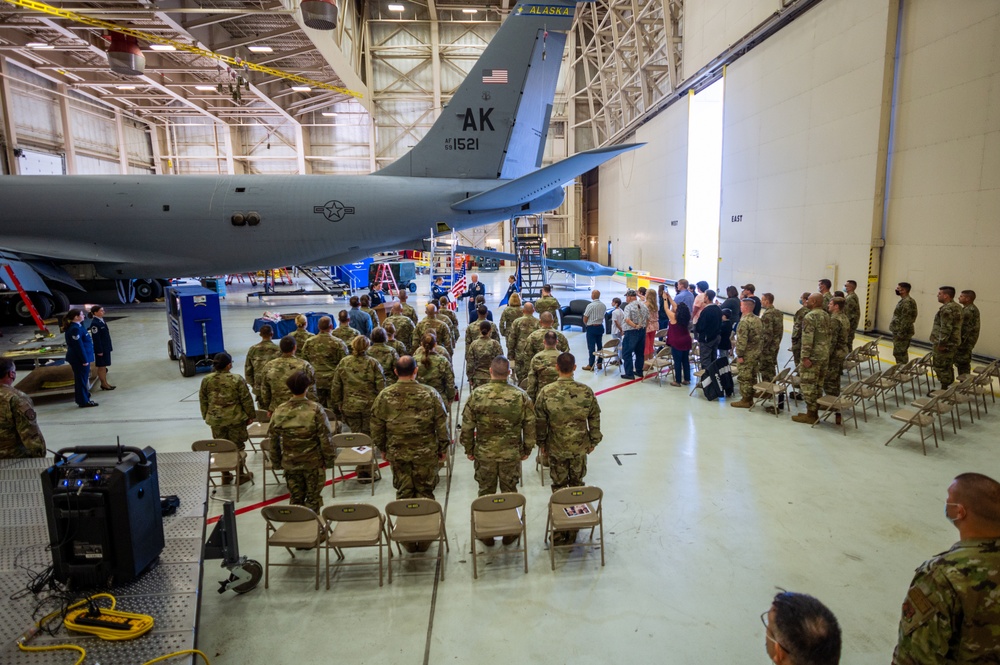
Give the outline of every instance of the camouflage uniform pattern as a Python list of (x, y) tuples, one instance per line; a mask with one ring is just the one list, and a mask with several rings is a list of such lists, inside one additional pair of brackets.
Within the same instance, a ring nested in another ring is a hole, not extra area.
[(521, 460), (529, 455), (535, 443), (535, 417), (532, 402), (524, 391), (508, 383), (503, 379), (491, 379), (488, 383), (473, 391), (463, 409), (461, 441), (467, 455), (475, 456), (475, 477), (479, 487), (479, 496), (495, 493), (499, 485), (499, 492), (516, 492), (520, 478)]
[(550, 295), (539, 297), (539, 299), (533, 303), (535, 310), (539, 317), (544, 313), (548, 312), (552, 313), (555, 322), (559, 322), (559, 311), (561, 306), (558, 300), (554, 297)]
[(557, 349), (544, 349), (532, 357), (529, 371), (525, 380), (525, 389), (529, 397), (533, 400), (537, 399), (538, 392), (544, 387), (554, 382), (559, 378), (556, 360), (562, 352)]
[(358, 331), (350, 327), (349, 323), (343, 323), (332, 331), (332, 335), (345, 343), (350, 348), (351, 341), (360, 334)]
[(479, 329), (480, 323), (484, 320), (488, 321), (491, 326), (489, 337), (500, 343), (501, 337), (498, 328), (495, 323), (486, 319), (477, 319), (469, 324), (465, 332), (465, 343), (467, 349), (475, 341), (481, 337), (481, 333)]
[(909, 359), (908, 349), (914, 333), (914, 324), (918, 314), (916, 302), (910, 296), (906, 296), (897, 303), (891, 320), (889, 329), (893, 336), (893, 355), (897, 364), (905, 364)]
[(411, 349), (416, 350), (420, 345), (420, 340), (426, 332), (431, 332), (435, 333), (438, 344), (446, 348), (451, 355), (454, 351), (449, 324), (444, 320), (426, 317), (416, 325), (413, 336)]
[(417, 381), (421, 384), (434, 388), (446, 406), (455, 398), (455, 380), (454, 373), (451, 363), (444, 357), (437, 353), (433, 353), (428, 360), (425, 352), (421, 348), (418, 354), (413, 355), (418, 364)]
[(738, 379), (741, 399), (749, 401), (753, 399), (753, 387), (755, 383), (762, 352), (763, 334), (763, 325), (760, 319), (752, 314), (742, 316), (737, 327), (735, 353), (737, 358), (743, 358), (743, 362), (737, 364)]
[(333, 467), (335, 452), (332, 441), (332, 431), (330, 423), (322, 406), (305, 398), (293, 398), (274, 409), (269, 426), (269, 434), (272, 444), (272, 464), (277, 469), (282, 469), (290, 492), (292, 505), (302, 505), (318, 512), (323, 504), (321, 492), (325, 482), (325, 469)]
[(855, 334), (860, 322), (861, 314), (860, 301), (857, 293), (850, 293), (845, 296), (846, 302), (844, 312), (848, 319), (849, 323), (848, 346), (848, 353), (854, 348)]
[(956, 352), (961, 340), (961, 330), (963, 315), (963, 307), (954, 300), (941, 306), (935, 315), (930, 340), (933, 345), (933, 366), (934, 372), (945, 388), (954, 381), (954, 367)]
[(407, 345), (400, 341), (395, 339), (393, 339), (386, 342), (387, 345), (397, 352), (397, 356), (401, 357), (409, 353)]
[(359, 307), (361, 311), (369, 315), (372, 323), (372, 329), (379, 326), (378, 316), (375, 310), (371, 308)]
[(581, 486), (586, 473), (586, 455), (603, 440), (600, 425), (600, 407), (592, 390), (585, 385), (567, 377), (561, 377), (556, 381), (540, 390), (535, 404), (537, 445), (548, 454), (552, 491), (571, 486)]
[(367, 351), (368, 355), (375, 359), (381, 366), (386, 385), (390, 385), (396, 382), (397, 378), (394, 369), (400, 357), (398, 353), (392, 347), (385, 343), (377, 343), (371, 345)]
[(435, 390), (410, 380), (402, 380), (380, 392), (371, 409), (371, 436), (374, 444), (391, 463), (397, 499), (421, 497), (433, 499), (438, 479), (439, 459), (446, 451), (450, 443), (445, 405)]
[(351, 429), (353, 433), (370, 434), (370, 410), (375, 399), (385, 386), (384, 374), (381, 366), (376, 359), (367, 355), (358, 356), (351, 354), (339, 364), (331, 385), (331, 402), (333, 410)]
[(293, 332), (288, 335), (296, 340), (296, 350), (301, 351), (304, 347), (305, 343), (315, 335), (304, 328), (298, 328)]
[(830, 316), (830, 352), (824, 385), (824, 390), (826, 394), (839, 397), (841, 390), (841, 379), (844, 361), (849, 352), (848, 342), (850, 329), (850, 323), (848, 318), (842, 311)]
[(801, 360), (801, 351), (802, 323), (806, 315), (809, 311), (809, 307), (802, 306), (795, 313), (793, 319), (793, 327), (791, 335), (792, 350), (794, 363), (797, 367)]
[(761, 356), (758, 368), (762, 381), (769, 382), (773, 380), (777, 371), (777, 358), (784, 332), (784, 322), (783, 313), (775, 307), (763, 308), (760, 319), (762, 326)]
[(36, 413), (33, 408), (33, 402), (26, 394), (11, 386), (0, 384), (0, 459), (32, 457), (44, 457), (46, 453), (46, 444), (38, 426)]
[(963, 312), (961, 328), (961, 339), (955, 354), (955, 363), (959, 375), (967, 375), (972, 373), (971, 364), (972, 354), (980, 334), (981, 319), (979, 310), (973, 302), (963, 307)]
[(418, 323), (418, 316), (415, 309), (407, 303), (401, 303), (402, 314), (409, 319), (414, 326)]
[(509, 337), (514, 321), (522, 316), (521, 308), (517, 307), (508, 306), (503, 309), (498, 327), (500, 333), (504, 340), (505, 345), (509, 351), (510, 346)]
[(1000, 661), (1000, 539), (970, 539), (958, 542), (949, 550), (927, 561), (918, 568), (903, 603), (898, 642), (892, 660), (893, 665), (925, 665), (931, 663), (950, 663), (967, 665), (994, 664)]
[(312, 382), (306, 394), (309, 399), (316, 399), (315, 374), (313, 367), (307, 361), (293, 356), (289, 357), (280, 356), (267, 363), (261, 383), (261, 393), (259, 401), (262, 408), (272, 411), (278, 406), (293, 396), (287, 387), (286, 382), (291, 375), (298, 371), (304, 371), (308, 375)]
[(454, 311), (444, 308), (440, 308), (437, 314), (439, 319), (444, 320), (448, 323), (452, 339), (456, 341), (459, 339), (459, 324), (457, 316)]
[(554, 328), (544, 328), (540, 327), (532, 332), (518, 349), (518, 352), (524, 351), (524, 358), (529, 359), (528, 368), (530, 368), (530, 359), (532, 359), (540, 352), (544, 349), (544, 337), (546, 332), (551, 331), (557, 335), (556, 349), (562, 352), (569, 352), (569, 346), (568, 341), (564, 334)]
[(809, 311), (804, 318), (802, 323), (801, 356), (802, 360), (810, 359), (812, 367), (799, 366), (800, 389), (809, 412), (818, 412), (818, 400), (822, 395), (822, 387), (825, 380), (829, 357), (831, 340), (830, 331), (830, 318), (827, 312), (817, 308)]
[(216, 371), (204, 378), (200, 385), (199, 398), (202, 417), (211, 428), (213, 438), (231, 440), (241, 450), (245, 450), (245, 445), (249, 438), (246, 425), (257, 415), (252, 398), (243, 377), (227, 371)]
[(330, 392), (334, 374), (339, 363), (350, 353), (346, 344), (338, 338), (326, 333), (321, 333), (311, 337), (301, 350), (301, 357), (312, 365), (315, 373), (317, 398), (320, 404), (328, 408), (330, 407)]
[(466, 371), (471, 390), (474, 390), (490, 381), (490, 366), (495, 357), (503, 355), (503, 351), (498, 341), (489, 337), (485, 338), (480, 337), (469, 346), (466, 355)]
[[(516, 360), (517, 356), (517, 352), (522, 340), (526, 340), (531, 333), (538, 329), (540, 324), (538, 319), (533, 316), (522, 315), (511, 324), (507, 338), (508, 346), (508, 360)], [(530, 357), (527, 357), (525, 363), (530, 362)]]
[(395, 329), (394, 339), (405, 345), (407, 350), (400, 355), (406, 355), (412, 347), (415, 324), (407, 317), (402, 315), (394, 315), (387, 318), (385, 322), (391, 322)]
[(831, 290), (823, 294), (823, 302), (822, 306), (824, 311), (829, 311), (829, 303), (833, 300), (834, 295)]
[(264, 374), (264, 369), (267, 363), (280, 355), (280, 349), (276, 344), (268, 340), (263, 340), (248, 350), (245, 362), (244, 373), (246, 380), (251, 386), (256, 397), (260, 399), (260, 384)]

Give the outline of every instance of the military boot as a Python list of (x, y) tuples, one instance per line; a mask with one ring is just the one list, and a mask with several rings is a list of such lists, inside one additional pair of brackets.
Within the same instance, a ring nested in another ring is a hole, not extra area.
[(736, 408), (749, 408), (753, 406), (753, 401), (749, 398), (745, 397), (738, 401), (730, 403), (730, 406)]
[(806, 413), (797, 415), (792, 417), (792, 421), (807, 424), (813, 424), (818, 421), (818, 410), (810, 409)]

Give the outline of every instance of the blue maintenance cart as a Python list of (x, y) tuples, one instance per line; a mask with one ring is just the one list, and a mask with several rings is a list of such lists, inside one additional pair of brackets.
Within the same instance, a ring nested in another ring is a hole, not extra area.
[(168, 354), (171, 360), (177, 360), (182, 376), (190, 377), (199, 372), (211, 371), (213, 356), (225, 350), (224, 346), (219, 294), (213, 291), (197, 285), (168, 286), (166, 293), (168, 328)]

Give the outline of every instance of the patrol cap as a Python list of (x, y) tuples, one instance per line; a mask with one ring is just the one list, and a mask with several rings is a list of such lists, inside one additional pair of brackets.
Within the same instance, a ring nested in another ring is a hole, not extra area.
[(754, 294), (755, 290), (755, 285), (751, 283), (748, 283), (744, 285), (739, 288), (746, 290), (747, 290)]

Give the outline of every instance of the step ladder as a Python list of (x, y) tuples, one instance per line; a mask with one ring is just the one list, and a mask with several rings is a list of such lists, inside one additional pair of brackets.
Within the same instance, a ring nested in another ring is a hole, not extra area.
[(458, 243), (457, 234), (453, 229), (446, 233), (436, 233), (435, 229), (431, 229), (430, 242), (431, 249), (429, 262), (430, 274), (430, 281), (432, 285), (439, 276), (443, 279), (443, 286), (450, 289), (454, 283), (455, 278), (456, 258), (455, 248)]
[(341, 296), (351, 293), (352, 290), (350, 286), (332, 275), (329, 268), (324, 266), (297, 266), (299, 273), (307, 278), (319, 287), (320, 290), (329, 295), (334, 296)]
[(372, 286), (378, 285), (383, 291), (394, 296), (398, 296), (399, 290), (397, 283), (392, 271), (390, 263), (384, 262), (377, 264), (376, 276)]
[(511, 223), (512, 243), (517, 260), (517, 270), (520, 280), (520, 293), (523, 301), (534, 301), (541, 297), (541, 288), (545, 283), (547, 272), (544, 236), (544, 223), (541, 215), (533, 215), (513, 219)]
[(39, 330), (40, 335), (44, 337), (52, 337), (55, 335), (49, 331), (34, 305), (30, 297), (22, 286), (13, 269), (9, 264), (3, 264), (3, 267), (7, 273), (11, 283), (14, 285), (19, 295)]

